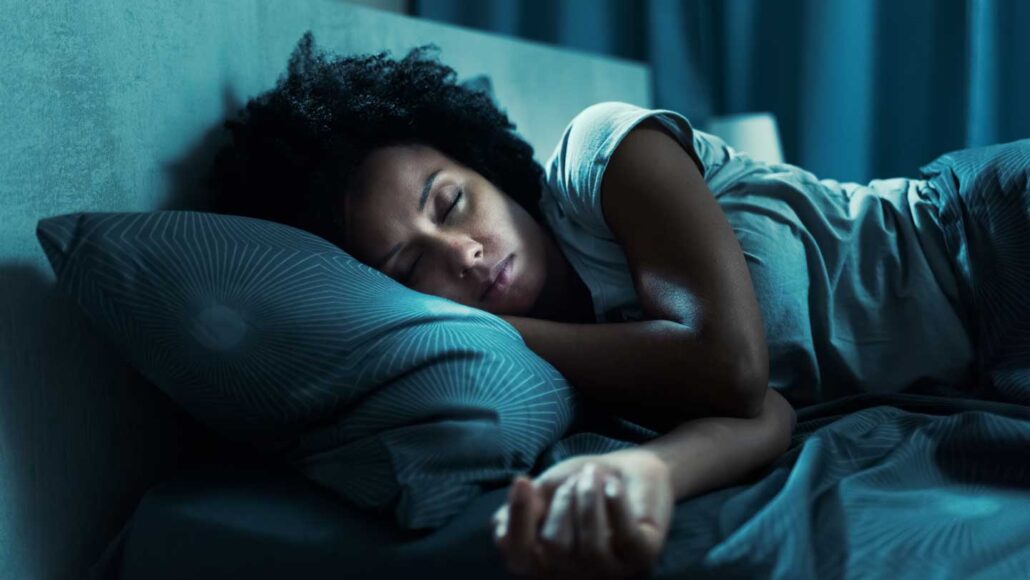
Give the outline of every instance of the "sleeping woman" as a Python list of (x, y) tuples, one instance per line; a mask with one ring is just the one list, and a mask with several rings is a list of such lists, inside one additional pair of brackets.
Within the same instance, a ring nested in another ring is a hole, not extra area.
[[(419, 47), (399, 61), (382, 54), (334, 57), (318, 52), (309, 33), (302, 40), (275, 89), (249, 101), (239, 120), (225, 123), (233, 138), (215, 162), (213, 210), (281, 222), (314, 232), (409, 288), (494, 313), (513, 325), (531, 349), (558, 369), (584, 398), (633, 420), (662, 426), (663, 435), (635, 448), (568, 459), (534, 478), (520, 476), (490, 523), (509, 572), (536, 577), (627, 577), (649, 570), (662, 550), (676, 500), (750, 480), (789, 447), (796, 407), (861, 392), (917, 392), (978, 397), (1000, 392), (988, 367), (1007, 356), (988, 342), (992, 335), (1007, 336), (1002, 318), (1030, 321), (1030, 303), (1015, 297), (1006, 316), (986, 316), (976, 298), (986, 292), (953, 239), (959, 197), (945, 195), (928, 180), (896, 178), (863, 185), (822, 180), (795, 166), (757, 161), (698, 129), (679, 113), (610, 101), (589, 106), (572, 119), (543, 167), (488, 93), (455, 81), (456, 73)], [(1030, 236), (1026, 192), (1008, 210), (1010, 239)], [(1017, 337), (1027, 353), (1030, 332)], [(983, 236), (976, 252), (991, 246)]]

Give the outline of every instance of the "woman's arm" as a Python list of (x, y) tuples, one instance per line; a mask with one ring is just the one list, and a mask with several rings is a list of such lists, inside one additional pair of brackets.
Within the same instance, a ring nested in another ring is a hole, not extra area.
[(755, 418), (710, 417), (686, 421), (673, 430), (637, 447), (609, 453), (602, 457), (618, 462), (641, 452), (652, 454), (668, 467), (676, 500), (701, 494), (713, 490), (749, 481), (789, 448), (796, 421), (795, 411), (782, 395), (770, 388), (766, 392), (760, 412)]
[[(576, 456), (554, 465), (532, 481), (522, 476), (516, 479), (509, 492), (509, 501), (494, 514), (492, 522), (496, 529), (494, 539), (512, 572), (557, 572), (560, 577), (569, 577), (564, 571), (577, 570), (589, 572), (586, 577), (635, 575), (650, 568), (663, 549), (677, 500), (751, 480), (788, 448), (796, 414), (787, 401), (775, 391), (768, 388), (759, 415), (750, 419), (715, 417), (688, 421), (672, 431), (638, 447), (597, 455)], [(618, 476), (612, 482), (605, 482), (611, 474)], [(613, 485), (614, 495), (608, 495), (608, 486)], [(600, 499), (604, 488), (606, 499)]]
[(668, 320), (653, 320), (605, 324), (577, 324), (506, 315), (502, 317), (517, 329), (529, 348), (549, 362), (585, 396), (599, 401), (668, 410), (671, 405), (680, 419), (715, 415), (746, 418), (757, 415), (761, 400), (752, 393), (762, 394), (754, 385), (755, 377), (738, 372), (745, 366), (742, 361), (727, 360), (724, 347), (713, 342), (700, 340), (698, 334), (687, 326)]
[(624, 137), (606, 164), (600, 187), (600, 203), (603, 217), (625, 254), (642, 312), (649, 321), (614, 324), (580, 325), (505, 316), (520, 331), (528, 346), (553, 365), (588, 396), (602, 395), (631, 403), (650, 398), (659, 403), (677, 402), (684, 418), (709, 415), (752, 417), (758, 414), (768, 383), (768, 352), (761, 315), (745, 258), (734, 232), (691, 153), (658, 120), (646, 118)]

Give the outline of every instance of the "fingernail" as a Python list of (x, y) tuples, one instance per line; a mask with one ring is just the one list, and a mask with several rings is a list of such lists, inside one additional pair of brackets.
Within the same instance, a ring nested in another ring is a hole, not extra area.
[(557, 532), (557, 525), (552, 522), (554, 521), (549, 521), (544, 527), (540, 534), (542, 538), (548, 541), (552, 541), (555, 539)]
[(615, 498), (619, 492), (617, 479), (611, 475), (606, 475), (605, 480), (605, 495), (610, 498)]
[(583, 473), (579, 475), (578, 482), (578, 489), (586, 493), (590, 493), (592, 489), (594, 481), (594, 469), (592, 465), (587, 465)]

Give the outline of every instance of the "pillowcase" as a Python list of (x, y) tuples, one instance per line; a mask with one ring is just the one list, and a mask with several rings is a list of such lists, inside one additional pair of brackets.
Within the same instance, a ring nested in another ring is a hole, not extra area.
[(141, 213), (72, 213), (39, 220), (36, 233), (57, 277), (57, 285), (80, 305), (90, 320), (131, 365), (195, 417), (231, 439), (253, 443), (286, 460), (313, 481), (328, 487), (362, 509), (391, 510), (403, 529), (438, 528), (489, 486), (507, 485), (515, 474), (529, 472), (538, 456), (570, 427), (578, 401), (560, 372), (529, 349), (513, 326), (491, 313), (411, 290), (354, 258), (322, 238), (293, 227), (254, 218), (189, 211), (158, 211)]

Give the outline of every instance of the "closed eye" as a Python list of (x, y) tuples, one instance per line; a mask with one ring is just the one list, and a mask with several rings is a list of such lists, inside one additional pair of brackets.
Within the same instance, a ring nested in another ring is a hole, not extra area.
[(457, 204), (463, 194), (463, 190), (459, 189), (458, 193), (455, 197), (454, 201), (448, 209), (442, 221), (446, 221), (451, 213), (453, 209)]
[[(452, 212), (452, 211), (459, 201), (463, 194), (463, 189), (459, 189), (454, 201), (449, 207), (442, 220), (441, 223), (447, 220)], [(413, 263), (403, 281), (405, 283), (410, 283), (415, 273), (415, 268), (422, 256), (420, 253), (419, 258), (417, 258)]]

